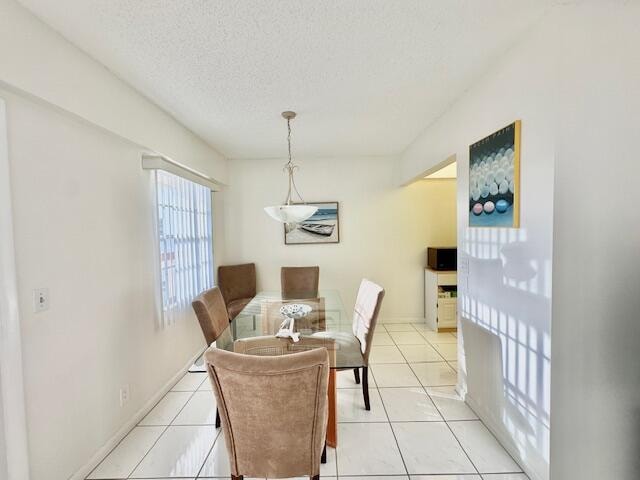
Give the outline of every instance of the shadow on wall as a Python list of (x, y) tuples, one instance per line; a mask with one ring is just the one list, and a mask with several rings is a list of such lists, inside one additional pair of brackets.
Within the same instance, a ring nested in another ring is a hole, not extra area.
[(550, 392), (550, 339), (551, 279), (550, 258), (530, 258), (531, 247), (525, 229), (466, 229), (460, 252), (469, 259), (469, 274), (467, 284), (460, 289), (460, 300), (466, 380), (467, 399), (503, 440), (510, 437), (521, 458), (535, 472), (548, 472), (549, 458)]

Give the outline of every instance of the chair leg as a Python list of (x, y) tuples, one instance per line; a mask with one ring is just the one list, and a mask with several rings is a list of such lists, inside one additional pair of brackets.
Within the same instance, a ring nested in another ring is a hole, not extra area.
[(311, 480), (318, 480), (320, 479), (320, 475), (316, 475), (312, 476)]
[(359, 368), (355, 368), (353, 369), (355, 381), (356, 384), (360, 384), (360, 375)]
[(231, 480), (243, 480), (243, 475), (235, 476), (232, 474), (231, 475)]
[(362, 384), (364, 401), (365, 405), (365, 408), (368, 412), (370, 409), (369, 393), (368, 384), (368, 367), (366, 366), (362, 368)]
[(254, 332), (256, 329), (256, 319), (255, 315), (252, 316), (253, 320), (253, 323), (252, 328)]
[(326, 442), (325, 442), (322, 453), (321, 458), (321, 462), (322, 464), (326, 464), (327, 460), (326, 453)]
[(216, 411), (215, 428), (217, 428), (215, 429), (220, 428), (220, 418), (218, 409), (216, 407)]

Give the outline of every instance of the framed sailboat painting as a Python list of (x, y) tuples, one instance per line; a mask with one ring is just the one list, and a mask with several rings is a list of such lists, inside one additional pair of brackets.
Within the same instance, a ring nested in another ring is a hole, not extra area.
[(306, 220), (297, 224), (288, 232), (286, 224), (285, 226), (285, 245), (308, 244), (316, 244), (339, 243), (339, 206), (338, 202), (311, 202), (306, 205), (316, 206), (318, 209), (314, 215)]

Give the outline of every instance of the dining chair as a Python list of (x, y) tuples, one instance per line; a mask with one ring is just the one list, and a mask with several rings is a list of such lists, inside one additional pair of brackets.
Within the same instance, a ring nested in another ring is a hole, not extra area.
[[(353, 326), (353, 333), (359, 344), (363, 358), (362, 377), (362, 385), (364, 401), (366, 410), (370, 410), (369, 392), (368, 385), (368, 371), (369, 357), (374, 333), (380, 309), (385, 292), (382, 287), (367, 279), (363, 279), (359, 288), (354, 309)], [(361, 380), (359, 368), (354, 368), (353, 370), (356, 383), (359, 384)]]
[(227, 309), (229, 314), (229, 320), (233, 320), (256, 295), (256, 270), (254, 262), (245, 264), (218, 266), (218, 283)]
[[(327, 349), (329, 357), (329, 366), (335, 365), (336, 357), (336, 342), (333, 338), (327, 337), (301, 337), (298, 342), (293, 342), (287, 338), (275, 337), (272, 335), (257, 337), (250, 337), (236, 340), (234, 343), (234, 352), (243, 354), (259, 356), (271, 356), (286, 355), (321, 348)], [(326, 444), (322, 453), (321, 462), (326, 464)]]
[[(217, 286), (202, 293), (192, 300), (192, 305), (204, 336), (207, 346), (211, 346), (222, 334), (229, 325), (229, 318), (222, 294)], [(220, 426), (220, 419), (219, 412), (217, 409), (215, 425), (218, 429)]]
[(309, 267), (281, 267), (281, 287), (283, 299), (298, 299), (315, 298), (318, 296), (319, 270), (319, 266), (313, 266)]
[(207, 369), (221, 414), (226, 447), (230, 463), (232, 480), (242, 480), (244, 476), (264, 478), (281, 478), (307, 476), (314, 480), (319, 480), (321, 459), (325, 441), (328, 413), (327, 395), (329, 371), (329, 361), (327, 349), (319, 348), (288, 355), (266, 356), (246, 355), (209, 347), (205, 355)]

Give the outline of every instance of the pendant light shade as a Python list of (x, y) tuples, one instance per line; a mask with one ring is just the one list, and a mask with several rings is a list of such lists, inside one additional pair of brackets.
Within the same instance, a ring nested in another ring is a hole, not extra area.
[[(294, 179), (294, 171), (299, 167), (292, 163), (291, 148), (291, 130), (290, 121), (296, 116), (296, 112), (286, 111), (281, 114), (287, 120), (288, 136), (288, 161), (283, 168), (288, 175), (288, 192), (284, 204), (280, 205), (264, 207), (266, 213), (275, 220), (286, 224), (288, 231), (294, 228), (296, 224), (301, 222), (311, 217), (317, 211), (317, 207), (304, 204), (301, 196), (297, 189)], [(298, 196), (300, 203), (292, 203), (292, 193), (295, 192)]]
[(277, 206), (269, 206), (264, 208), (266, 213), (275, 220), (285, 223), (299, 223), (311, 217), (317, 211), (317, 207), (308, 205), (279, 205)]

